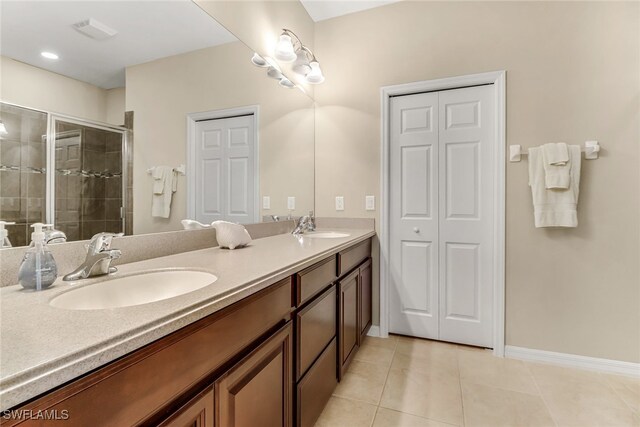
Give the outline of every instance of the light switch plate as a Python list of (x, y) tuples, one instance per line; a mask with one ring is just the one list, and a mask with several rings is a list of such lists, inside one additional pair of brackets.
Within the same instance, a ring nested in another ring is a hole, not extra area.
[(336, 196), (335, 201), (335, 205), (336, 211), (344, 211), (344, 197), (342, 196)]
[(375, 196), (371, 195), (367, 195), (365, 198), (365, 208), (367, 211), (371, 211), (375, 210)]
[(293, 196), (291, 196), (287, 198), (287, 206), (288, 210), (295, 210), (295, 197)]
[(270, 197), (268, 196), (263, 196), (263, 209), (270, 209)]

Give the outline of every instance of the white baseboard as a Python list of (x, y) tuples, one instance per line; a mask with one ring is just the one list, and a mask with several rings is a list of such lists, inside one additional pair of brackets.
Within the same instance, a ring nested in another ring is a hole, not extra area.
[(380, 337), (380, 327), (377, 325), (372, 325), (369, 330), (367, 334), (367, 336), (378, 337)]
[(540, 350), (511, 346), (507, 345), (505, 348), (505, 357), (536, 362), (542, 362), (570, 367), (584, 369), (621, 374), (636, 377), (640, 377), (640, 363), (629, 362), (562, 353)]

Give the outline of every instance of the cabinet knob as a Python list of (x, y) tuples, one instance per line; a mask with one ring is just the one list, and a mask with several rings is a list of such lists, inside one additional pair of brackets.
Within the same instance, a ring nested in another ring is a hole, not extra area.
[(418, 227), (414, 227), (413, 229), (414, 233), (419, 233), (420, 231)]

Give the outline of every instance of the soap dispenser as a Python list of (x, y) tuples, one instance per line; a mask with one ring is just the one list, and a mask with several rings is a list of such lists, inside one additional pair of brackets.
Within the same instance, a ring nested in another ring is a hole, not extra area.
[(53, 256), (47, 247), (45, 241), (45, 234), (42, 227), (50, 226), (40, 223), (36, 223), (31, 226), (35, 230), (32, 234), (32, 241), (31, 245), (26, 252), (19, 270), (18, 279), (23, 288), (35, 290), (39, 291), (47, 288), (53, 284), (57, 277), (57, 267)]
[(4, 229), (6, 225), (12, 225), (16, 222), (12, 222), (0, 221), (0, 249), (12, 247), (12, 245), (8, 237), (8, 230)]

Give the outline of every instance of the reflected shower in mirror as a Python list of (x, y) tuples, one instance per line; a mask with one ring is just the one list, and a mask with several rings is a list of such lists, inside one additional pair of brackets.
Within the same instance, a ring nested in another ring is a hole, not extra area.
[[(13, 246), (28, 244), (30, 222), (51, 222), (71, 240), (85, 239), (100, 231), (123, 231), (128, 234), (149, 233), (182, 229), (181, 220), (189, 218), (207, 223), (220, 218), (244, 224), (302, 215), (314, 209), (314, 101), (300, 90), (283, 87), (250, 62), (254, 52), (191, 1), (160, 2), (54, 1), (46, 2), (4, 2), (0, 25), (2, 121), (8, 132), (1, 136), (0, 220), (17, 222), (8, 227)], [(169, 173), (171, 181), (147, 171), (164, 167), (171, 172), (184, 165), (185, 174)], [(89, 30), (94, 27), (112, 29), (101, 35)], [(158, 202), (168, 215), (154, 215)], [(58, 55), (58, 59), (42, 56), (42, 50)]]

